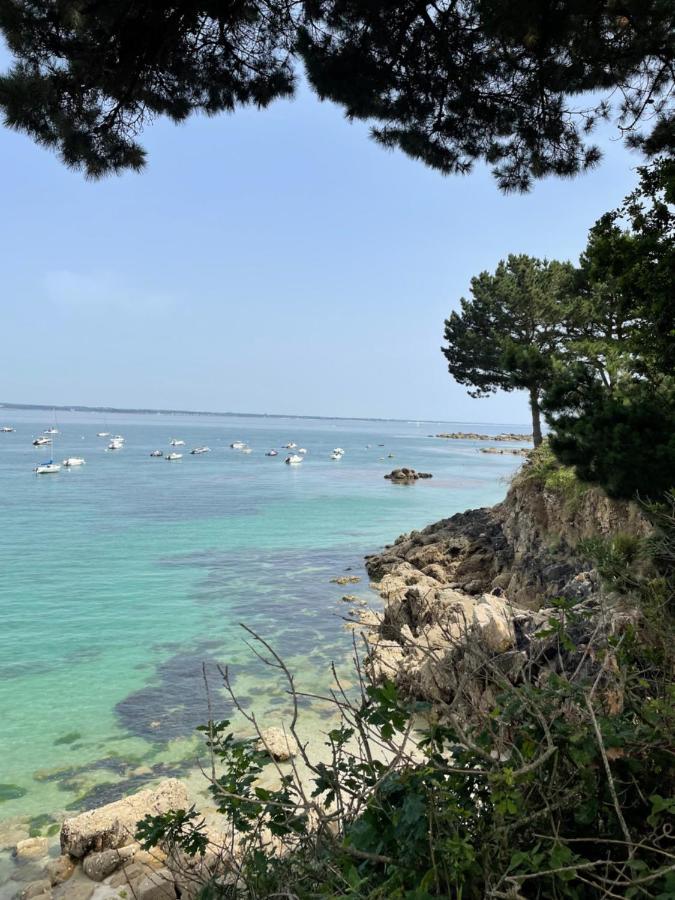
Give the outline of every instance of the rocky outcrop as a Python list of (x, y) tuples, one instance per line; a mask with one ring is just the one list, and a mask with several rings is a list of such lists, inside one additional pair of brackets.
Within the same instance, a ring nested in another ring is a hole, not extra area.
[(485, 674), (486, 661), (516, 682), (525, 666), (548, 666), (548, 647), (539, 635), (552, 617), (560, 614), (549, 602), (560, 597), (577, 600), (577, 607), (602, 630), (612, 632), (623, 613), (606, 614), (599, 577), (577, 546), (583, 538), (629, 532), (637, 536), (646, 534), (650, 527), (635, 505), (610, 500), (596, 488), (579, 491), (569, 503), (559, 491), (547, 490), (539, 480), (521, 476), (516, 478), (504, 502), (495, 507), (468, 511), (399, 538), (381, 554), (367, 558), (366, 567), (386, 604), (381, 618), (365, 633), (370, 649), (368, 669), (373, 680), (394, 679), (403, 694), (440, 702), (463, 693), (462, 708), (487, 710), (495, 695)]
[(538, 608), (549, 598), (559, 596), (585, 596), (597, 589), (598, 580), (590, 562), (578, 549), (579, 541), (595, 535), (608, 536), (619, 533), (646, 534), (649, 526), (637, 507), (630, 503), (611, 500), (595, 488), (581, 491), (570, 500), (555, 491), (549, 491), (536, 481), (522, 478), (516, 480), (503, 502), (495, 507), (470, 510), (400, 537), (382, 553), (366, 558), (366, 568), (373, 581), (382, 583), (380, 588), (386, 600), (396, 600), (410, 589), (422, 590), (450, 588), (475, 596), (488, 592), (503, 592), (513, 604), (527, 608)]
[(525, 448), (508, 448), (487, 447), (483, 448), (479, 448), (479, 452), (484, 454), (499, 455), (510, 455), (527, 457), (531, 451)]
[(384, 478), (396, 483), (403, 483), (407, 484), (412, 483), (420, 479), (428, 479), (434, 477), (429, 473), (417, 472), (416, 470), (405, 467), (394, 469), (391, 473), (384, 475)]
[(437, 438), (457, 440), (472, 440), (510, 442), (518, 442), (523, 441), (532, 442), (533, 438), (533, 434), (503, 433), (496, 435), (477, 433), (441, 433), (436, 435)]
[(105, 850), (115, 850), (134, 842), (137, 823), (147, 814), (155, 815), (178, 809), (185, 809), (188, 804), (187, 790), (181, 782), (175, 779), (166, 779), (154, 790), (145, 790), (118, 801), (65, 820), (61, 828), (61, 852), (79, 860), (92, 852), (100, 853)]

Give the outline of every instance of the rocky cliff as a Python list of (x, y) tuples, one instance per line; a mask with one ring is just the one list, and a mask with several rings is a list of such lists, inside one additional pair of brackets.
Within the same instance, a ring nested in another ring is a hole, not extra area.
[(609, 499), (597, 488), (549, 488), (542, 479), (528, 473), (527, 462), (515, 479), (504, 501), (495, 507), (470, 510), (400, 537), (381, 553), (366, 558), (367, 572), (376, 583), (389, 576), (382, 588), (384, 595), (399, 592), (402, 585), (424, 584), (433, 589), (449, 587), (473, 596), (496, 589), (516, 605), (536, 609), (549, 598), (559, 596), (578, 596), (595, 588), (597, 579), (589, 561), (578, 549), (579, 542), (590, 537), (648, 533), (648, 524), (635, 504)]
[[(443, 702), (456, 695), (459, 685), (473, 709), (492, 702), (493, 694), (485, 674), (485, 661), (513, 680), (519, 679), (524, 668), (559, 666), (559, 650), (541, 641), (541, 631), (560, 610), (551, 603), (556, 598), (574, 600), (589, 628), (612, 632), (633, 612), (613, 609), (605, 601), (597, 572), (577, 545), (586, 538), (629, 533), (640, 537), (650, 529), (637, 506), (608, 499), (599, 489), (584, 488), (555, 472), (555, 479), (537, 472), (536, 461), (528, 461), (514, 480), (505, 500), (495, 507), (468, 511), (400, 537), (380, 554), (366, 558), (367, 570), (385, 601), (384, 613), (368, 633), (370, 674), (376, 679), (393, 678), (406, 694)], [(581, 631), (578, 636), (580, 646), (585, 639)]]

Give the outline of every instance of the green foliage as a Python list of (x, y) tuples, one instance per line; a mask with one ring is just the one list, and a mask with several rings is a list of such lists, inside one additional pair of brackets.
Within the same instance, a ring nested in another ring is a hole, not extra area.
[[(570, 176), (595, 165), (600, 151), (587, 140), (597, 121), (612, 114), (611, 86), (623, 85), (617, 112), (631, 133), (645, 112), (645, 104), (655, 112), (653, 129), (646, 141), (633, 134), (631, 142), (653, 151), (672, 144), (667, 92), (673, 73), (664, 73), (664, 55), (672, 58), (673, 18), (669, 4), (657, 1), (618, 7), (610, 3), (551, 3), (449, 2), (431, 3), (336, 0), (309, 1), (310, 24), (302, 30), (300, 46), (311, 82), (319, 94), (342, 104), (349, 117), (376, 122), (374, 137), (386, 147), (395, 147), (443, 172), (467, 172), (478, 158), (488, 163), (503, 190), (526, 190), (534, 179), (551, 174)], [(589, 93), (601, 98), (584, 112), (573, 98)], [(637, 65), (645, 81), (637, 81)]]
[(532, 482), (550, 492), (558, 495), (569, 513), (573, 511), (589, 487), (577, 478), (574, 468), (562, 465), (554, 454), (548, 440), (544, 440), (541, 445), (531, 453), (523, 466), (514, 476), (514, 484)]
[(469, 394), (474, 397), (485, 396), (497, 390), (525, 389), (529, 392), (532, 410), (535, 447), (541, 443), (539, 419), (539, 394), (550, 378), (554, 358), (561, 352), (564, 330), (562, 324), (567, 314), (574, 283), (574, 269), (570, 264), (543, 261), (524, 255), (512, 255), (499, 263), (494, 274), (484, 272), (471, 280), (472, 300), (460, 299), (461, 313), (453, 312), (445, 323), (444, 337), (447, 345), (442, 348), (450, 373), (458, 383), (470, 386)]
[[(671, 748), (675, 717), (673, 621), (665, 610), (645, 604), (644, 616), (621, 628), (602, 631), (590, 607), (560, 598), (531, 644), (527, 677), (515, 684), (501, 674), (500, 658), (484, 658), (485, 675), (497, 686), (493, 707), (476, 706), (462, 723), (452, 713), (452, 698), (426, 718), (401, 698), (392, 682), (362, 686), (361, 701), (352, 706), (341, 697), (338, 724), (329, 731), (321, 763), (304, 757), (314, 787), (307, 798), (300, 780), (282, 774), (276, 790), (256, 787), (261, 762), (248, 742), (235, 741), (226, 723), (210, 723), (202, 729), (222, 770), (212, 791), (220, 810), (244, 837), (244, 851), (234, 880), (213, 883), (205, 896), (212, 898), (259, 898), (290, 893), (299, 900), (322, 897), (415, 900), (448, 897), (477, 900), (487, 897), (556, 898), (560, 900), (601, 900), (609, 887), (616, 896), (666, 898), (674, 887), (675, 765)], [(164, 839), (202, 853), (199, 834), (190, 836), (189, 812), (157, 818), (143, 830), (146, 846)], [(595, 547), (628, 569), (650, 546), (618, 535), (609, 548)], [(624, 584), (633, 603), (647, 596), (648, 577)], [(667, 505), (661, 507), (662, 537), (672, 538), (675, 526)], [(268, 827), (285, 848), (278, 854), (258, 838)], [(672, 577), (672, 560), (659, 571), (667, 579)]]
[(612, 497), (659, 497), (673, 486), (675, 460), (675, 305), (672, 301), (672, 281), (675, 268), (675, 162), (661, 159), (650, 168), (642, 169), (640, 187), (628, 197), (620, 209), (602, 218), (592, 230), (581, 264), (579, 293), (567, 358), (561, 359), (548, 381), (542, 403), (550, 429), (551, 446), (561, 462), (574, 466), (579, 478), (602, 485)]
[[(249, 0), (216, 4), (201, 0), (155, 3), (10, 0), (0, 4), (0, 29), (16, 62), (0, 80), (0, 102), (6, 124), (57, 150), (66, 164), (83, 168), (90, 177), (143, 166), (146, 154), (136, 139), (144, 124), (159, 114), (181, 122), (197, 110), (212, 115), (250, 104), (262, 107), (293, 92), (300, 60), (317, 94), (341, 104), (349, 117), (371, 121), (375, 139), (443, 172), (467, 172), (478, 159), (491, 166), (502, 190), (526, 190), (533, 180), (549, 175), (571, 176), (596, 164), (601, 154), (588, 138), (598, 121), (614, 114), (627, 140), (651, 153), (672, 147), (670, 92), (672, 88), (673, 5), (663, 0), (647, 0), (618, 7), (584, 0), (506, 5), (489, 0), (421, 4), (406, 0), (355, 3), (350, 0)], [(586, 108), (576, 100), (580, 94), (598, 98)], [(640, 135), (641, 124), (649, 122), (650, 133)]]

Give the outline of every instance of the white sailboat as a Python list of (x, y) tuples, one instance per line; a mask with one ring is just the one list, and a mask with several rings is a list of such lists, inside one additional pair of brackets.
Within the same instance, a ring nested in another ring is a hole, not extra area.
[(35, 474), (39, 475), (46, 474), (55, 474), (60, 472), (61, 467), (59, 464), (55, 464), (52, 459), (49, 462), (38, 465), (34, 469)]
[[(38, 465), (34, 469), (35, 475), (54, 474), (60, 473), (61, 465), (54, 463), (53, 456), (49, 461)], [(52, 442), (50, 438), (49, 443)]]

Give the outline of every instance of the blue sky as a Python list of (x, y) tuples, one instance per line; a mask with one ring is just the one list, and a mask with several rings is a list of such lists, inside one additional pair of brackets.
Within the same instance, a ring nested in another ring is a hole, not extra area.
[(443, 322), (479, 271), (493, 268), (509, 251), (576, 260), (592, 223), (633, 188), (638, 160), (616, 141), (604, 142), (605, 160), (595, 172), (572, 181), (545, 181), (526, 196), (501, 196), (487, 171), (478, 168), (470, 177), (445, 177), (369, 141), (367, 126), (347, 123), (337, 107), (320, 103), (304, 88), (294, 101), (280, 102), (266, 111), (246, 110), (212, 119), (195, 117), (179, 128), (162, 120), (148, 127), (142, 139), (150, 155), (146, 171), (91, 183), (23, 136), (0, 129), (1, 214), (0, 321), (0, 400), (33, 403), (80, 404), (492, 422), (527, 422), (527, 404), (521, 393), (474, 401), (448, 377), (441, 352)]

